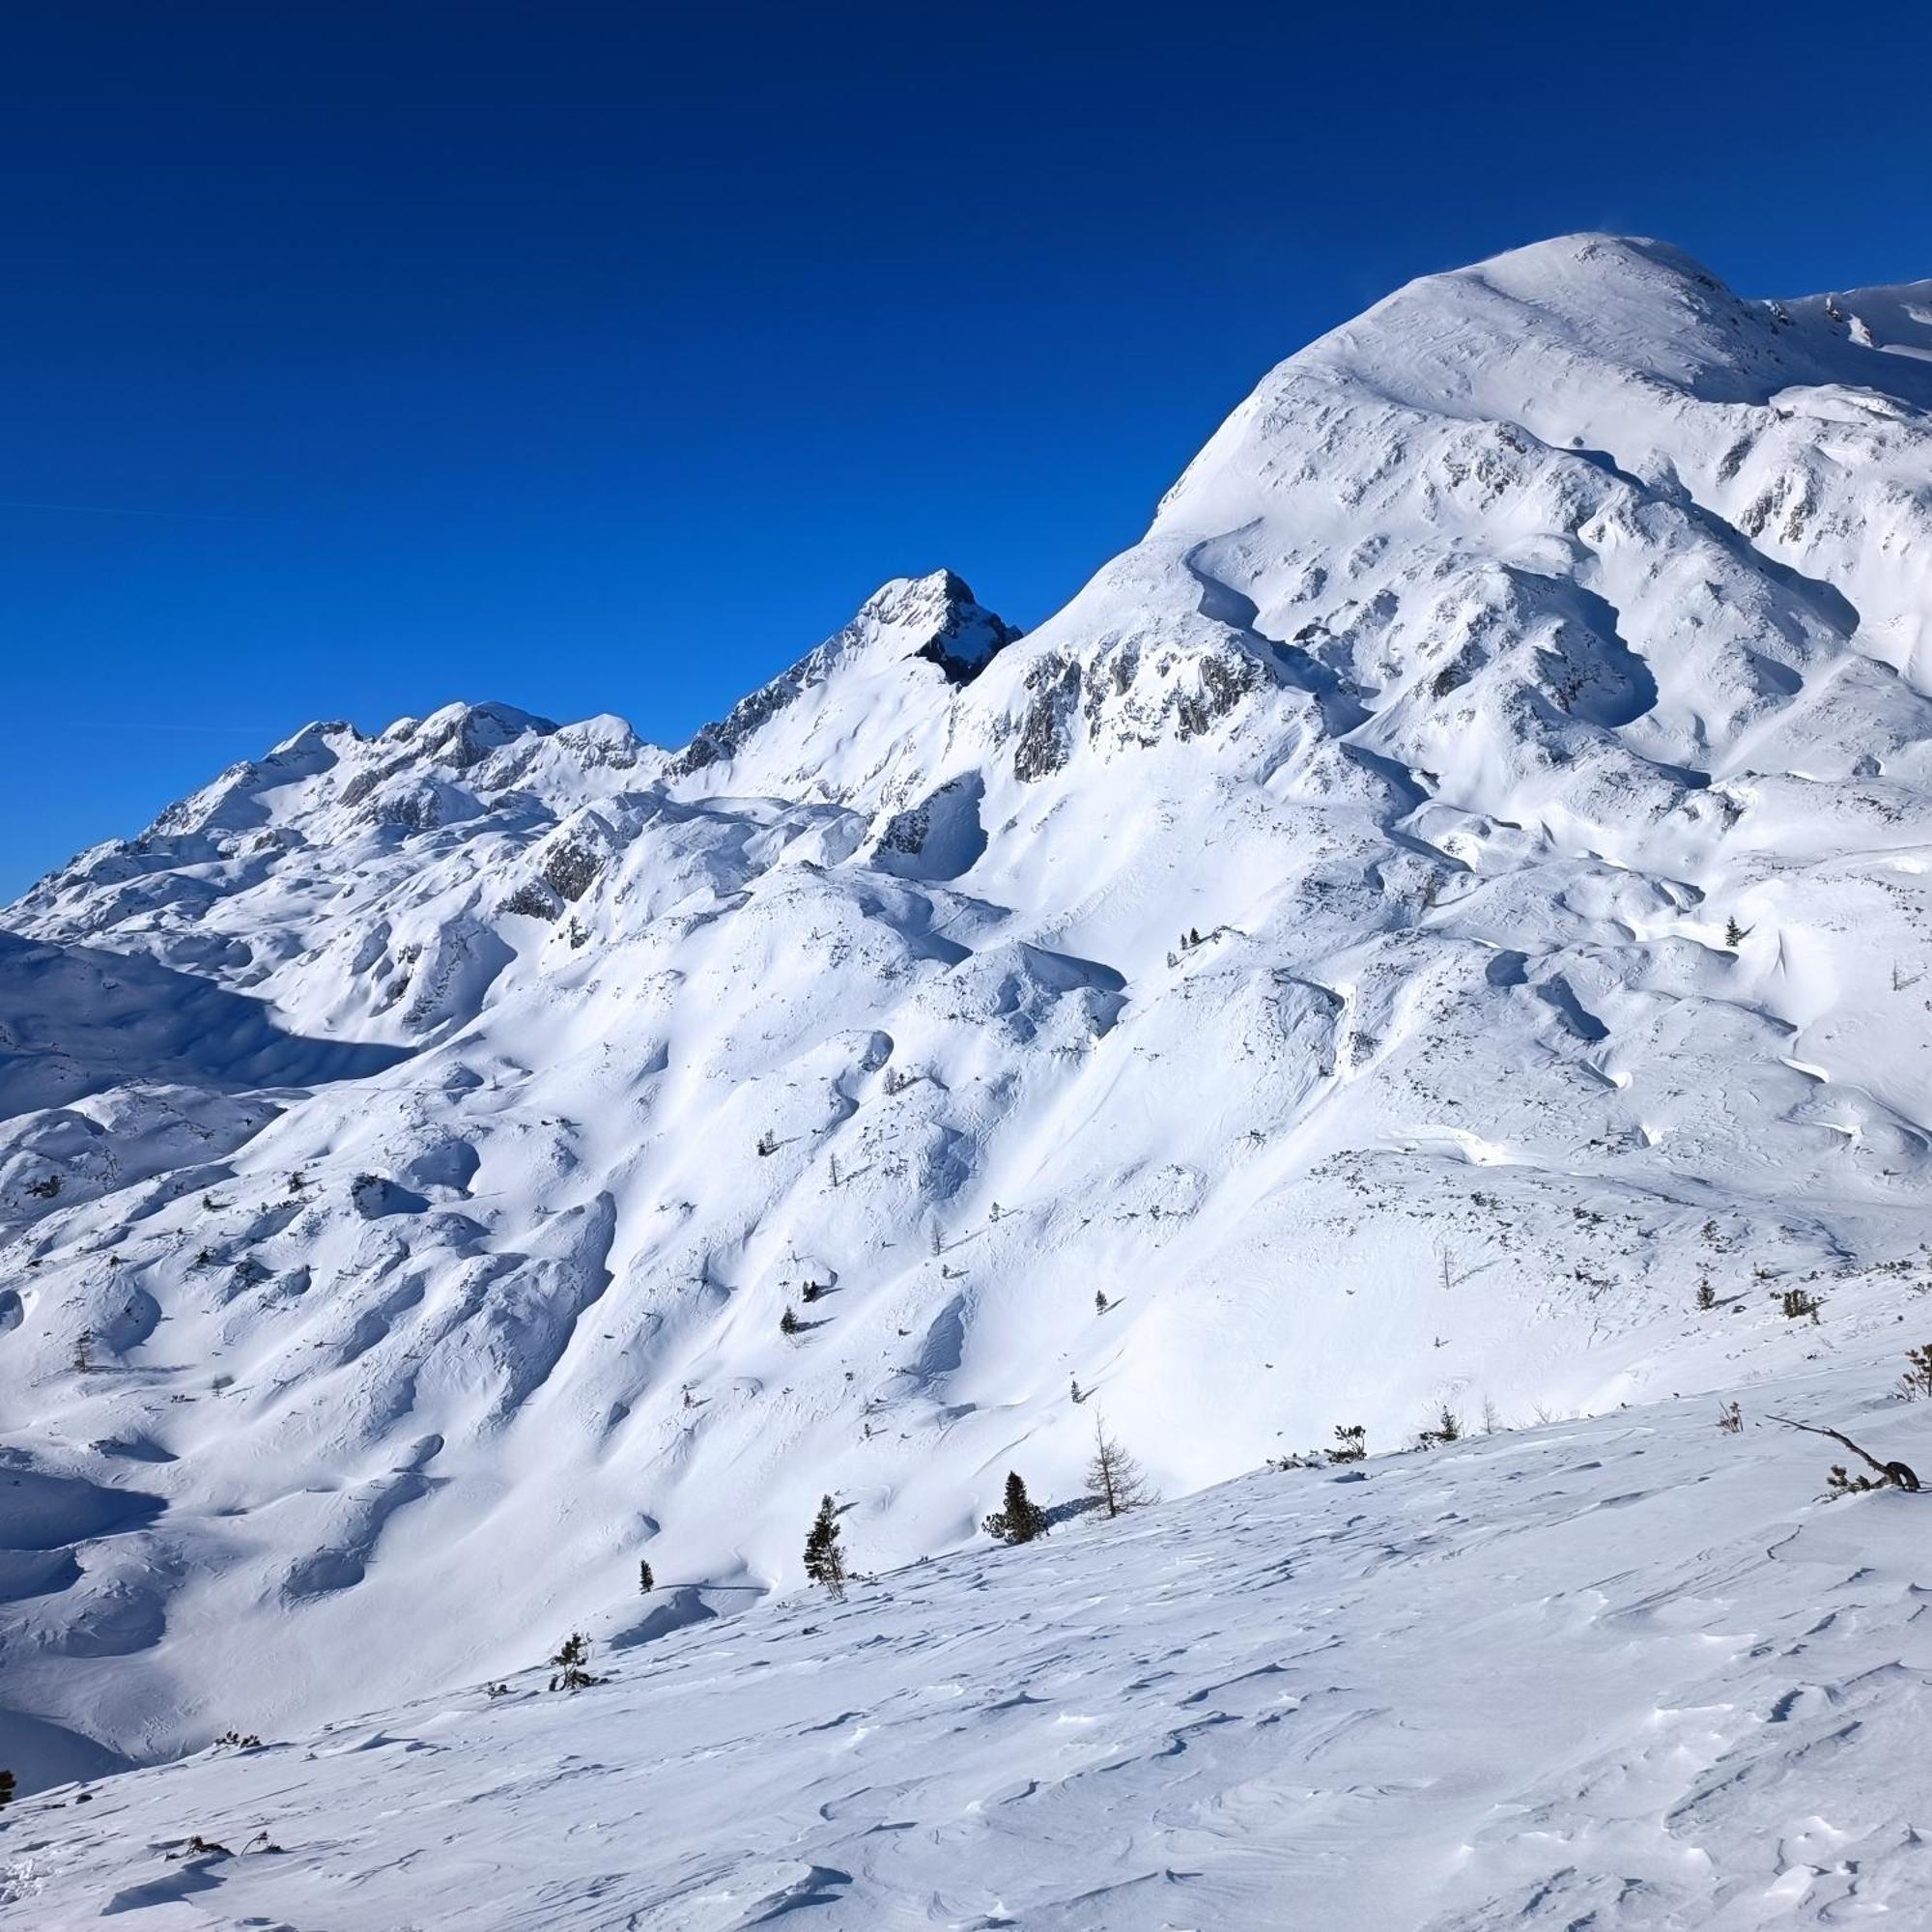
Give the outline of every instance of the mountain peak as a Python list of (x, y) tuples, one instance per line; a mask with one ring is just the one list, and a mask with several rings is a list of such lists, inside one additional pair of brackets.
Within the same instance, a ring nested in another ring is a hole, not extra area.
[[(820, 694), (812, 707), (812, 727), (822, 726), (827, 710), (839, 708), (825, 695), (836, 680), (880, 673), (902, 681), (906, 664), (917, 661), (935, 666), (951, 685), (970, 683), (995, 655), (1022, 633), (978, 602), (963, 579), (943, 568), (920, 577), (891, 579), (865, 600), (851, 621), (785, 671), (740, 701), (723, 720), (702, 726), (673, 763), (672, 776), (687, 776), (733, 761), (783, 712), (795, 715), (808, 694)], [(859, 712), (877, 712), (879, 693), (869, 692), (854, 700)]]

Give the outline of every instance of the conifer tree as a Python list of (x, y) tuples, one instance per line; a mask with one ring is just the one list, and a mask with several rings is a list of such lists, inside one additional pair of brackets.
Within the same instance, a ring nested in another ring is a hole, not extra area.
[(1095, 1416), (1095, 1451), (1087, 1470), (1086, 1487), (1089, 1494), (1111, 1520), (1158, 1499), (1146, 1484), (1144, 1472), (1136, 1460), (1106, 1433), (1102, 1417)]
[(829, 1494), (824, 1496), (807, 1539), (804, 1555), (805, 1574), (811, 1582), (823, 1585), (835, 1599), (842, 1599), (848, 1574), (833, 1499)]
[(787, 1305), (781, 1318), (780, 1325), (781, 1333), (790, 1338), (799, 1332), (801, 1324), (795, 1312)]
[(639, 1572), (639, 1585), (640, 1594), (647, 1595), (651, 1593), (655, 1586), (654, 1573), (648, 1560), (640, 1560)]
[(1004, 1509), (986, 1518), (982, 1526), (987, 1533), (1010, 1545), (1028, 1543), (1046, 1533), (1048, 1526), (1045, 1513), (1031, 1501), (1022, 1479), (1015, 1471), (1009, 1471), (1006, 1481)]
[(549, 1661), (554, 1669), (549, 1685), (549, 1690), (574, 1691), (601, 1682), (586, 1669), (590, 1642), (583, 1634), (572, 1632)]

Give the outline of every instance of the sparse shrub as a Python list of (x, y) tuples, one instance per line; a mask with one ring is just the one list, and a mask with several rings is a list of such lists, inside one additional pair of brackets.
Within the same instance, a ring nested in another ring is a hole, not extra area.
[(171, 1862), (198, 1857), (217, 1857), (226, 1858), (234, 1856), (224, 1844), (207, 1838), (198, 1833), (193, 1834), (180, 1846), (165, 1855)]
[(1744, 1423), (1740, 1403), (1734, 1400), (1727, 1405), (1720, 1404), (1719, 1413), (1717, 1425), (1720, 1432), (1730, 1435), (1742, 1434)]
[(1452, 1444), (1462, 1439), (1463, 1431), (1461, 1419), (1446, 1402), (1441, 1406), (1435, 1428), (1422, 1431), (1418, 1436), (1418, 1447), (1426, 1449)]
[(1827, 1479), (1828, 1500), (1874, 1492), (1889, 1486), (1882, 1481), (1876, 1481), (1862, 1473), (1855, 1477), (1849, 1474), (1844, 1465), (1835, 1463), (1831, 1466)]
[(1326, 1451), (1328, 1463), (1336, 1464), (1351, 1463), (1364, 1460), (1367, 1456), (1365, 1425), (1336, 1425), (1334, 1432), (1336, 1443)]
[(243, 1734), (232, 1728), (217, 1736), (212, 1743), (215, 1748), (250, 1749), (261, 1748), (263, 1742), (258, 1734)]
[(1932, 1396), (1932, 1343), (1907, 1350), (1908, 1370), (1899, 1378), (1898, 1390), (1907, 1401)]
[(57, 1175), (49, 1175), (26, 1184), (25, 1192), (34, 1199), (52, 1200), (58, 1196), (63, 1186), (62, 1179)]
[(1823, 1302), (1802, 1288), (1794, 1288), (1781, 1292), (1776, 1297), (1781, 1315), (1788, 1320), (1799, 1320), (1808, 1317), (1815, 1321), (1823, 1306)]
[(1009, 1471), (1005, 1484), (1004, 1509), (986, 1517), (982, 1526), (986, 1533), (1010, 1545), (1027, 1544), (1047, 1533), (1048, 1525), (1045, 1513), (1031, 1501), (1022, 1479), (1017, 1472)]
[(91, 1372), (94, 1367), (91, 1357), (91, 1344), (93, 1339), (91, 1331), (83, 1330), (75, 1339), (71, 1366), (74, 1373), (83, 1374)]
[(548, 1687), (551, 1691), (573, 1691), (595, 1685), (603, 1681), (586, 1670), (590, 1643), (583, 1634), (572, 1632), (548, 1661), (554, 1669)]
[(486, 1693), (490, 1698), (495, 1699), (512, 1694), (506, 1682), (497, 1681), (486, 1684), (485, 1688)]
[(809, 1580), (825, 1588), (837, 1600), (842, 1600), (848, 1574), (833, 1497), (827, 1493), (823, 1498), (809, 1533), (804, 1551), (804, 1567)]
[(755, 1145), (755, 1151), (761, 1157), (769, 1157), (777, 1151), (779, 1144), (775, 1133), (769, 1128), (761, 1133)]
[(827, 1291), (829, 1285), (808, 1280), (801, 1288), (801, 1299), (809, 1304), (816, 1302)]
[(1921, 1492), (1920, 1480), (1911, 1466), (1899, 1461), (1882, 1462), (1842, 1432), (1827, 1427), (1801, 1422), (1779, 1415), (1771, 1415), (1770, 1420), (1804, 1433), (1820, 1435), (1835, 1441), (1850, 1451), (1877, 1474), (1878, 1482), (1862, 1475), (1851, 1478), (1842, 1465), (1833, 1464), (1828, 1480), (1829, 1499), (1889, 1487), (1915, 1493)]
[(16, 1776), (11, 1770), (0, 1770), (0, 1808), (4, 1808), (14, 1800), (16, 1789)]

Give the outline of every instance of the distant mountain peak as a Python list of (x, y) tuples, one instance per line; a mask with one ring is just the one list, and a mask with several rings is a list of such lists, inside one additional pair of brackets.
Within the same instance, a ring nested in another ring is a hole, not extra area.
[(741, 700), (724, 719), (701, 727), (673, 763), (673, 775), (688, 776), (736, 759), (774, 720), (839, 674), (862, 668), (896, 668), (914, 660), (936, 667), (951, 685), (968, 684), (1001, 649), (1020, 637), (1022, 632), (978, 603), (963, 579), (944, 568), (921, 577), (891, 579), (865, 600), (851, 621), (781, 674)]

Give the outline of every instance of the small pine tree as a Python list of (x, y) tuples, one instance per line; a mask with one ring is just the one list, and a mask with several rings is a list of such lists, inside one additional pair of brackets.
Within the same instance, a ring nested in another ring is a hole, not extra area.
[(655, 1587), (654, 1572), (648, 1560), (640, 1560), (639, 1572), (639, 1586), (640, 1595), (649, 1595)]
[(1031, 1501), (1022, 1479), (1015, 1471), (1009, 1471), (1006, 1481), (1004, 1509), (986, 1518), (982, 1527), (989, 1534), (1010, 1545), (1026, 1544), (1047, 1533), (1048, 1526), (1045, 1513)]
[(1694, 1305), (1699, 1312), (1710, 1312), (1717, 1304), (1717, 1296), (1709, 1280), (1702, 1280), (1695, 1293)]
[(803, 1566), (810, 1581), (822, 1585), (836, 1599), (842, 1599), (848, 1574), (833, 1499), (829, 1494), (824, 1496), (806, 1542)]
[(826, 1293), (828, 1285), (809, 1280), (801, 1287), (801, 1299), (808, 1304), (814, 1303)]
[(1748, 930), (1741, 926), (1734, 916), (1727, 921), (1725, 939), (1726, 949), (1735, 952), (1740, 949), (1744, 941), (1748, 935)]
[(793, 1337), (799, 1332), (801, 1324), (795, 1312), (788, 1305), (782, 1312), (780, 1322), (780, 1331), (786, 1337)]
[(5, 1808), (14, 1799), (16, 1789), (16, 1776), (10, 1770), (0, 1770), (0, 1808)]
[(1823, 1305), (1822, 1301), (1801, 1287), (1781, 1292), (1777, 1298), (1781, 1314), (1788, 1320), (1798, 1320), (1809, 1317), (1815, 1322)]
[(838, 1188), (841, 1183), (841, 1176), (836, 1153), (831, 1153), (829, 1157), (829, 1176), (831, 1187)]
[(548, 1661), (554, 1669), (548, 1688), (553, 1691), (573, 1691), (598, 1684), (600, 1680), (586, 1669), (590, 1643), (583, 1634), (573, 1632), (559, 1646), (558, 1650)]
[(1907, 1350), (1908, 1371), (1899, 1378), (1899, 1390), (1905, 1399), (1914, 1400), (1932, 1396), (1932, 1343)]
[(1157, 1500), (1136, 1460), (1106, 1433), (1102, 1417), (1095, 1416), (1095, 1451), (1087, 1470), (1086, 1487), (1089, 1495), (1110, 1520)]
[(83, 1330), (75, 1340), (71, 1364), (74, 1373), (90, 1373), (94, 1366), (91, 1359), (90, 1347), (93, 1338), (91, 1331)]
[(1096, 1314), (1103, 1315), (1107, 1312), (1110, 1304), (1103, 1291), (1095, 1290), (1094, 1304)]
[(1083, 1403), (1086, 1398), (1077, 1380), (1077, 1377), (1069, 1377), (1069, 1392), (1071, 1402), (1076, 1406)]
[(755, 1151), (761, 1157), (769, 1157), (777, 1151), (779, 1144), (775, 1133), (769, 1128), (761, 1133), (755, 1145)]
[(1328, 1462), (1337, 1464), (1352, 1463), (1363, 1460), (1367, 1457), (1365, 1425), (1345, 1426), (1337, 1425), (1334, 1431), (1336, 1444), (1326, 1452)]

